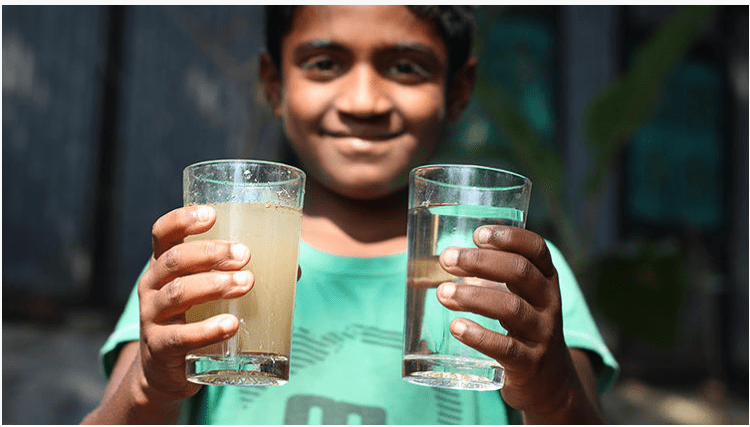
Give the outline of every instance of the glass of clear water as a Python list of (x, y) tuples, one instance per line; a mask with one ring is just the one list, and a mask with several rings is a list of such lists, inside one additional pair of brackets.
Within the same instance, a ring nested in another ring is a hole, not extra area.
[(473, 233), (479, 226), (497, 224), (525, 228), (526, 219), (531, 189), (531, 180), (515, 173), (489, 167), (465, 165), (429, 165), (413, 169), (410, 174), (409, 190), (407, 290), (402, 378), (416, 384), (457, 389), (494, 390), (502, 388), (504, 381), (504, 369), (497, 361), (462, 343), (450, 333), (449, 326), (452, 320), (459, 317), (469, 319), (490, 330), (505, 333), (497, 320), (466, 312), (459, 313), (448, 309), (437, 300), (436, 290), (441, 283), (450, 282), (505, 288), (504, 284), (475, 278), (459, 277), (449, 274), (439, 265), (438, 258), (441, 252), (448, 247), (476, 247), (473, 241)]

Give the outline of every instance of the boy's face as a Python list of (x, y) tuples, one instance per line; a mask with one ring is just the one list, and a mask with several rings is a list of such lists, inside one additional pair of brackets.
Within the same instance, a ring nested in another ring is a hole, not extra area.
[(281, 118), (288, 138), (309, 176), (336, 193), (353, 199), (372, 199), (388, 195), (406, 185), (410, 169), (427, 161), (434, 152), (447, 121), (458, 114), (446, 104), (446, 76), (449, 56), (444, 42), (434, 25), (414, 14), (406, 6), (301, 6), (296, 9), (290, 31), (283, 37), (281, 45), (281, 73), (271, 72), (267, 57), (260, 71), (275, 114)]

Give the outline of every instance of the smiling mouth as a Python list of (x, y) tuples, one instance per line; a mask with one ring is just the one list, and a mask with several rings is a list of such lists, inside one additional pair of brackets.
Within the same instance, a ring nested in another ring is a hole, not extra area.
[(326, 136), (343, 139), (359, 140), (365, 142), (375, 142), (391, 140), (404, 134), (404, 131), (394, 132), (384, 132), (362, 133), (335, 132), (323, 130), (322, 135)]

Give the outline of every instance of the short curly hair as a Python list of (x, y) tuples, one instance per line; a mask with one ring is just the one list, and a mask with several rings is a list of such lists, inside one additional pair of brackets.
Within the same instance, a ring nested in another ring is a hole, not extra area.
[[(449, 63), (447, 73), (449, 82), (455, 74), (466, 62), (470, 56), (476, 29), (476, 6), (427, 5), (407, 6), (415, 14), (428, 20), (435, 25), (447, 46)], [(281, 62), (281, 39), (290, 30), (295, 6), (289, 6), (267, 5), (264, 10), (265, 26), (265, 48), (278, 67)]]

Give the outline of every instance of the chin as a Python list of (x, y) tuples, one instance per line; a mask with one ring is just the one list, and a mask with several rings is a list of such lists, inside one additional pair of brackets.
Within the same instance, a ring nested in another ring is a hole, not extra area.
[(308, 176), (334, 194), (353, 200), (375, 200), (387, 197), (406, 189), (408, 185), (408, 174), (411, 169), (410, 167), (393, 167), (393, 164), (388, 166), (381, 164), (346, 164), (346, 162), (341, 162), (336, 166), (332, 163), (324, 167), (308, 168)]
[(384, 198), (392, 195), (406, 188), (408, 184), (407, 178), (396, 180), (370, 180), (364, 179), (361, 175), (351, 174), (348, 177), (359, 176), (354, 183), (345, 179), (339, 181), (335, 180), (328, 181), (324, 185), (331, 191), (344, 197), (355, 200), (375, 200)]
[(331, 190), (342, 196), (350, 199), (363, 201), (372, 200), (379, 200), (393, 195), (406, 188), (406, 185), (398, 186), (385, 187), (381, 185), (358, 185), (354, 186), (341, 187)]

